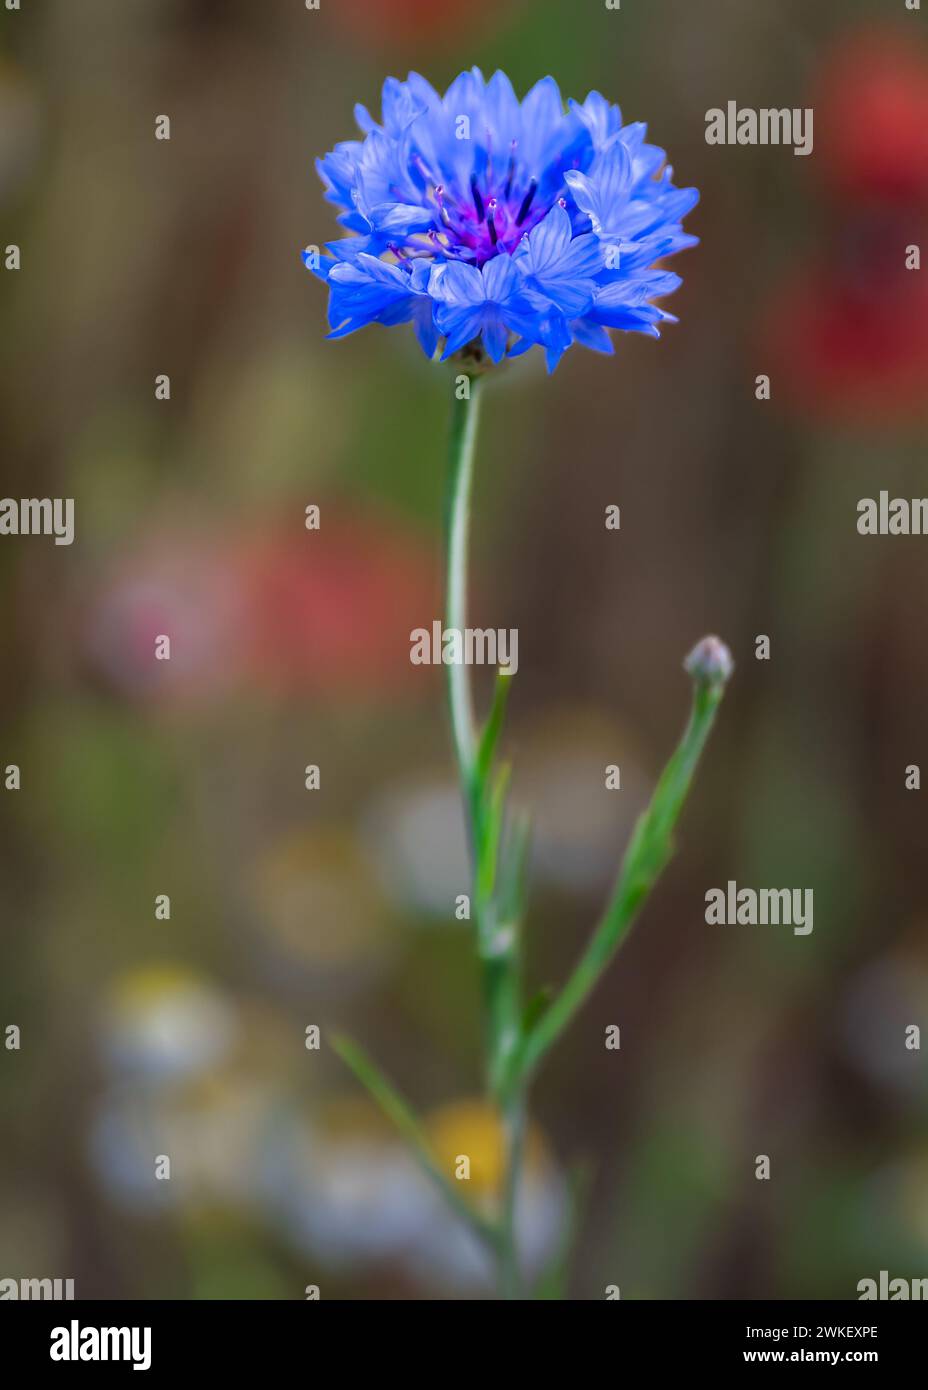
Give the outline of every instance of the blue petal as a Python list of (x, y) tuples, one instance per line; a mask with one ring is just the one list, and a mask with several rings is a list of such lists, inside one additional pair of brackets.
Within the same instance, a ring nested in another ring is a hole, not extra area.
[(628, 153), (621, 141), (617, 141), (597, 161), (588, 175), (569, 170), (564, 176), (579, 208), (590, 217), (594, 233), (605, 241), (617, 239), (632, 182), (632, 164)]
[(505, 355), (509, 336), (509, 331), (506, 325), (500, 320), (492, 320), (486, 323), (483, 332), (483, 341), (492, 362), (497, 365)]
[(447, 338), (446, 346), (442, 356), (443, 361), (478, 336), (481, 330), (483, 321), (483, 309), (473, 307), (454, 309), (447, 306), (437, 306), (435, 310), (435, 320), (439, 329)]

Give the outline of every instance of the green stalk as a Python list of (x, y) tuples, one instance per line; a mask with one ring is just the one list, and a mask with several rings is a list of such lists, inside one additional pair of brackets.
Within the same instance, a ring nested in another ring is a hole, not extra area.
[[(445, 626), (463, 631), (466, 626), (467, 591), (467, 558), (470, 512), (476, 438), (480, 400), (480, 380), (473, 376), (469, 381), (469, 397), (454, 400), (449, 451), (449, 467), (446, 512), (446, 593)], [(477, 748), (470, 686), (466, 666), (462, 663), (447, 665), (447, 691), (455, 753), (470, 829), (473, 834), (475, 781)]]
[(520, 1299), (522, 1295), (522, 1272), (519, 1257), (517, 1235), (517, 1210), (523, 1158), (526, 1123), (526, 1096), (524, 1087), (519, 1087), (506, 1104), (503, 1117), (505, 1152), (505, 1172), (504, 1187), (498, 1232), (497, 1256), (500, 1291), (505, 1299)]
[[(524, 1092), (517, 1086), (508, 1088), (503, 1100), (502, 1084), (520, 1037), (521, 994), (516, 922), (501, 919), (499, 883), (508, 773), (505, 768), (493, 779), (493, 757), (504, 715), (510, 677), (498, 675), (491, 712), (479, 740), (475, 728), (470, 682), (464, 662), (447, 666), (447, 689), (454, 749), (465, 809), (471, 853), (474, 916), (486, 1022), (487, 1080), (490, 1097), (501, 1105), (505, 1150), (505, 1170), (498, 1231), (497, 1258), (500, 1290), (505, 1298), (519, 1298), (521, 1289), (515, 1222), (525, 1123)], [(446, 526), (447, 553), (445, 626), (463, 632), (466, 626), (469, 528), (480, 389), (478, 378), (469, 378), (469, 398), (454, 400), (450, 442)]]
[[(483, 738), (477, 739), (468, 669), (463, 662), (446, 666), (448, 699), (454, 749), (463, 799), (471, 852), (473, 904), (478, 955), (481, 963), (487, 1043), (488, 1084), (491, 1095), (496, 1093), (498, 1080), (515, 1047), (519, 1015), (516, 940), (510, 925), (499, 920), (496, 888), (505, 806), (506, 775), (491, 780), (492, 754), (502, 717), (509, 677), (499, 677), (493, 708)], [(469, 531), (476, 437), (481, 387), (478, 377), (470, 377), (468, 397), (454, 399), (450, 440), (446, 524), (447, 553), (445, 627), (463, 632), (466, 628)]]

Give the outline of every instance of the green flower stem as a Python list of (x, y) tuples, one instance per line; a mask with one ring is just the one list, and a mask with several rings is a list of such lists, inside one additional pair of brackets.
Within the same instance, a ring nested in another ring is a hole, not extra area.
[(519, 1190), (523, 1158), (526, 1123), (526, 1091), (520, 1087), (509, 1100), (503, 1117), (505, 1152), (505, 1175), (498, 1235), (497, 1261), (500, 1291), (505, 1299), (518, 1299), (522, 1297), (522, 1272), (519, 1258), (516, 1221)]
[[(468, 669), (463, 662), (446, 666), (448, 699), (454, 748), (465, 809), (472, 863), (474, 915), (478, 954), (481, 964), (487, 1039), (488, 1082), (491, 1095), (497, 1092), (499, 1079), (517, 1043), (519, 1013), (518, 958), (516, 934), (511, 925), (501, 921), (497, 903), (497, 882), (505, 809), (506, 773), (491, 781), (493, 752), (502, 722), (509, 677), (499, 676), (490, 716), (481, 738), (477, 739)], [(466, 627), (469, 526), (481, 384), (478, 377), (470, 377), (468, 396), (454, 399), (450, 442), (446, 523), (447, 560), (445, 626), (463, 632)]]
[[(447, 550), (445, 627), (463, 631), (466, 626), (467, 591), (467, 555), (475, 447), (480, 401), (480, 384), (478, 378), (469, 378), (469, 397), (454, 400), (449, 451), (449, 468), (446, 519)], [(473, 832), (476, 759), (477, 749), (470, 686), (466, 666), (462, 663), (447, 665), (447, 686), (454, 748), (471, 830)]]
[[(478, 740), (467, 668), (463, 663), (447, 666), (447, 688), (454, 746), (471, 848), (474, 916), (486, 1019), (488, 1091), (500, 1103), (502, 1083), (520, 1038), (521, 992), (518, 932), (514, 913), (502, 911), (500, 884), (508, 768), (493, 776), (493, 758), (502, 725), (511, 677), (498, 674), (490, 714)], [(464, 632), (466, 621), (469, 528), (480, 383), (471, 376), (468, 398), (454, 400), (449, 457), (448, 500), (446, 517), (447, 583), (445, 626)], [(496, 1251), (500, 1293), (507, 1299), (520, 1298), (522, 1285), (516, 1238), (516, 1214), (525, 1122), (525, 1090), (511, 1085), (501, 1109), (504, 1138), (504, 1172)]]
[(623, 861), (611, 900), (582, 957), (558, 996), (522, 1039), (512, 1062), (509, 1079), (515, 1089), (525, 1085), (547, 1051), (566, 1029), (603, 974), (629, 932), (637, 914), (673, 854), (672, 833), (686, 799), (698, 763), (712, 727), (723, 692), (723, 681), (695, 680), (690, 719), (679, 744), (665, 768), (645, 813), (639, 818)]

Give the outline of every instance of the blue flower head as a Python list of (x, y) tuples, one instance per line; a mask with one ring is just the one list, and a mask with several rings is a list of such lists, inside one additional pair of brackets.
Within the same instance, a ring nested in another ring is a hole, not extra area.
[(664, 150), (646, 143), (643, 123), (624, 125), (620, 109), (596, 92), (565, 110), (555, 79), (543, 78), (519, 103), (508, 78), (498, 70), (487, 83), (477, 68), (459, 75), (443, 98), (419, 74), (384, 82), (381, 125), (360, 105), (355, 114), (364, 139), (341, 143), (316, 164), (330, 200), (343, 210), (338, 220), (351, 235), (328, 244), (326, 256), (304, 251), (305, 264), (329, 284), (330, 337), (340, 337), (370, 323), (411, 323), (426, 355), (464, 353), (472, 361), (516, 356), (540, 344), (552, 371), (573, 341), (606, 353), (613, 351), (609, 328), (659, 335), (659, 323), (672, 318), (652, 302), (677, 288), (681, 280), (655, 263), (697, 242), (682, 231), (682, 219), (698, 200), (697, 190), (675, 188)]

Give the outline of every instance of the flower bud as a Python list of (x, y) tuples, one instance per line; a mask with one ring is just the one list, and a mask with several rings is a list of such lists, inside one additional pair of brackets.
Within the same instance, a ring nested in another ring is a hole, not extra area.
[(698, 642), (684, 661), (684, 668), (697, 683), (717, 687), (723, 686), (731, 676), (734, 668), (734, 662), (728, 646), (716, 636), (710, 635)]

